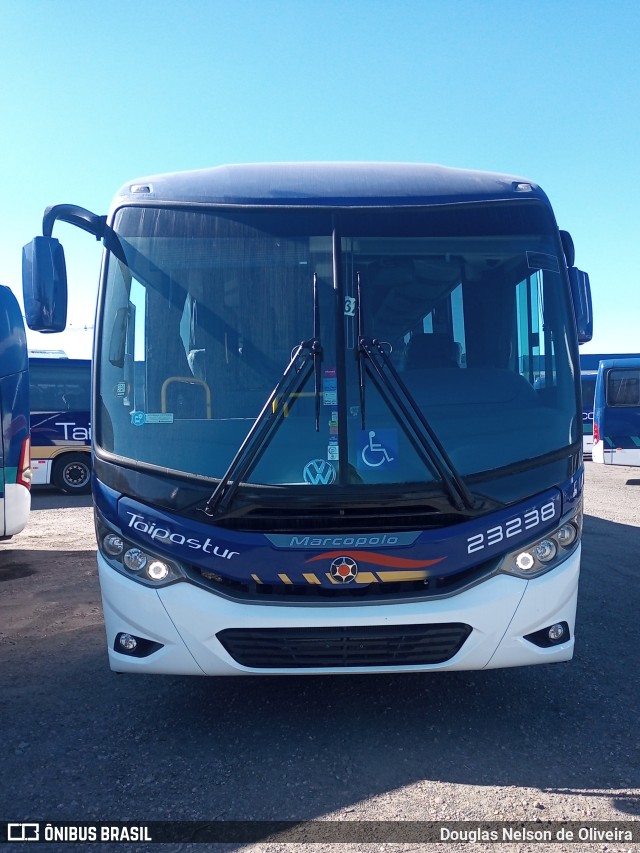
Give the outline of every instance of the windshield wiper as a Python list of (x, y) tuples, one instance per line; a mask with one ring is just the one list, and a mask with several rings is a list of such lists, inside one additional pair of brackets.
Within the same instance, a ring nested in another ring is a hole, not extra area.
[[(358, 302), (357, 321), (359, 381), (362, 430), (366, 429), (365, 422), (365, 379), (368, 372), (375, 386), (425, 464), (431, 471), (435, 469), (449, 498), (456, 509), (477, 509), (477, 502), (454, 465), (449, 455), (396, 369), (384, 348), (383, 343), (364, 334), (364, 324), (359, 273), (357, 279), (357, 294)], [(402, 414), (402, 419), (397, 415), (398, 411)]]
[(219, 483), (208, 500), (203, 512), (210, 517), (223, 512), (228, 508), (239, 485), (256, 466), (313, 372), (315, 376), (315, 428), (319, 431), (321, 404), (321, 366), (323, 354), (320, 336), (320, 319), (317, 278), (315, 273), (313, 279), (314, 331), (313, 338), (301, 342), (292, 353), (290, 362), (278, 383), (273, 390)]

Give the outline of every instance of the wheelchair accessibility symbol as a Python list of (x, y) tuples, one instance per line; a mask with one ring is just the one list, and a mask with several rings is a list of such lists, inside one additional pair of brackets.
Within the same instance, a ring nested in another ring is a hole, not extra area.
[(358, 468), (362, 469), (369, 468), (395, 468), (397, 463), (398, 449), (396, 430), (388, 429), (362, 431), (359, 437)]

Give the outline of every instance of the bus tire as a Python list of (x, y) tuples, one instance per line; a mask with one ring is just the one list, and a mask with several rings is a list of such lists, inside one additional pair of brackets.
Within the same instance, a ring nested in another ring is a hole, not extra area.
[(68, 494), (84, 494), (90, 492), (91, 486), (91, 458), (89, 453), (69, 453), (61, 456), (54, 461), (51, 479), (53, 484), (59, 489)]

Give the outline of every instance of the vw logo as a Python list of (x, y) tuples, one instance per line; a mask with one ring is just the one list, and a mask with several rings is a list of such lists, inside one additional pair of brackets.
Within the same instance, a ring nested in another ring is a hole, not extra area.
[(333, 579), (341, 583), (348, 583), (354, 580), (358, 573), (358, 568), (356, 562), (351, 558), (347, 556), (342, 556), (333, 560), (330, 567), (330, 573)]
[(306, 464), (303, 470), (303, 477), (305, 482), (310, 485), (329, 485), (335, 482), (336, 478), (336, 471), (334, 467), (330, 462), (320, 459), (315, 459)]

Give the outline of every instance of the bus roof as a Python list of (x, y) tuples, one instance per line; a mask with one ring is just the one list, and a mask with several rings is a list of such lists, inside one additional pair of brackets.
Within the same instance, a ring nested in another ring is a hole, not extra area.
[(91, 359), (77, 359), (66, 357), (34, 355), (29, 352), (29, 361), (35, 363), (39, 366), (50, 366), (58, 370), (64, 370), (70, 367), (81, 365), (85, 365), (91, 368)]
[(600, 361), (607, 359), (617, 359), (640, 358), (640, 353), (608, 353), (602, 354), (580, 353), (580, 366), (582, 371), (592, 370), (597, 372)]
[(174, 203), (184, 202), (233, 205), (299, 206), (304, 205), (339, 206), (375, 206), (450, 203), (473, 200), (504, 200), (516, 197), (535, 197), (549, 203), (545, 193), (529, 179), (508, 175), (453, 168), (431, 164), (393, 163), (277, 163), (226, 165), (205, 169), (163, 174), (133, 180), (121, 187), (113, 202), (112, 211), (123, 204)]
[(602, 371), (613, 368), (615, 369), (628, 368), (640, 368), (640, 357), (635, 356), (631, 357), (619, 357), (600, 360), (600, 370)]

